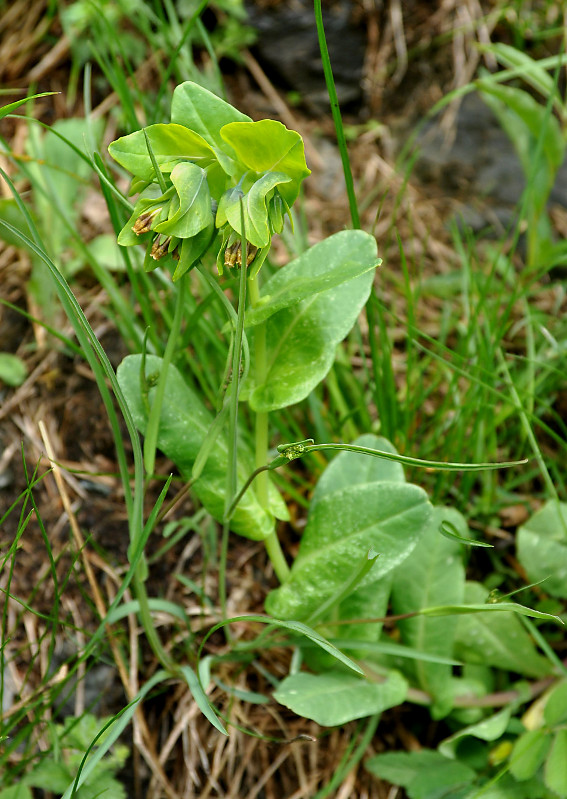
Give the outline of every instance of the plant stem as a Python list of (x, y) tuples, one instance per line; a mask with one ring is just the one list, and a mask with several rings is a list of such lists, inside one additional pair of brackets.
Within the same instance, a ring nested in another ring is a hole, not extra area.
[[(255, 421), (255, 465), (257, 470), (267, 464), (268, 458), (269, 432), (269, 418), (267, 412), (256, 412)], [(256, 325), (254, 336), (255, 380), (257, 385), (261, 385), (265, 382), (267, 371), (266, 342), (266, 328), (264, 324)], [(272, 563), (276, 575), (281, 583), (288, 579), (290, 572), (275, 531), (274, 529), (271, 534), (264, 541), (268, 555)], [(259, 503), (269, 513), (269, 482), (267, 471), (258, 472), (256, 487)], [(258, 276), (253, 280), (249, 280), (249, 294), (251, 299), (252, 307), (256, 306), (260, 298)]]

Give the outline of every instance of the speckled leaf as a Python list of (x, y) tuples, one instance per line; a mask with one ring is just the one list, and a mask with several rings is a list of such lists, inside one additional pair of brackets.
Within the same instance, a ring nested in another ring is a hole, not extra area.
[(320, 675), (316, 675), (304, 672), (293, 674), (282, 681), (274, 694), (275, 699), (299, 715), (311, 719), (324, 726), (334, 726), (381, 712), (386, 709), (400, 704), (405, 700), (408, 686), (402, 675), (392, 671), (384, 682), (376, 683), (347, 673), (330, 671)]
[(567, 598), (567, 504), (551, 500), (538, 511), (519, 529), (517, 537), (517, 547), (518, 559), (526, 571), (530, 582), (545, 581), (541, 587), (545, 592), (561, 598)]
[(313, 506), (289, 580), (267, 597), (266, 608), (270, 614), (280, 618), (306, 618), (331, 596), (340, 591), (344, 583), (372, 549), (380, 555), (359, 587), (368, 586), (387, 575), (410, 554), (430, 516), (431, 507), (424, 491), (416, 486), (393, 482), (375, 482), (348, 486), (324, 496)]
[[(334, 360), (336, 346), (348, 334), (369, 297), (374, 271), (370, 270), (333, 288), (318, 293), (278, 312), (265, 321), (267, 349), (267, 370), (265, 380), (259, 385), (253, 385), (254, 368), (250, 370), (249, 384), (245, 386), (252, 408), (257, 411), (266, 412), (288, 406), (304, 399), (327, 374)], [(306, 275), (317, 275), (327, 266), (334, 245), (339, 254), (335, 263), (340, 268), (340, 253), (344, 258), (344, 263), (350, 263), (353, 259), (349, 252), (349, 242), (355, 249), (360, 243), (360, 231), (343, 232), (340, 240), (337, 235), (326, 240), (325, 247), (317, 244), (306, 253), (303, 262)], [(362, 263), (366, 266), (376, 263), (375, 240), (363, 233), (367, 237)], [(271, 294), (272, 278), (265, 286), (266, 293)], [(249, 338), (254, 338), (257, 328), (252, 328)], [(292, 269), (290, 281), (295, 273)], [(283, 267), (282, 274), (289, 267)]]
[(378, 263), (376, 256), (376, 241), (371, 235), (359, 230), (338, 232), (312, 247), (274, 274), (262, 289), (261, 299), (255, 307), (247, 311), (244, 322), (248, 328), (264, 321), (279, 311), (294, 305), (319, 293), (336, 287), (375, 268)]
[[(551, 666), (547, 659), (539, 655), (530, 637), (514, 613), (500, 612), (491, 612), (487, 609), (486, 613), (482, 612), (459, 616), (455, 637), (455, 657), (470, 663), (492, 666), (533, 677), (542, 677), (550, 672)], [(467, 582), (465, 588), (465, 604), (484, 604), (489, 592), (480, 583)]]
[[(193, 463), (213, 420), (212, 414), (207, 410), (197, 395), (187, 386), (176, 367), (172, 365), (168, 369), (164, 403), (162, 409), (158, 439), (158, 446), (176, 465), (186, 480), (190, 478)], [(228, 458), (226, 440), (220, 435), (211, 453), (203, 473), (191, 488), (215, 519), (221, 520), (223, 516)], [(237, 508), (231, 521), (231, 529), (238, 534), (257, 540), (264, 540), (274, 529), (274, 518), (262, 508), (252, 487), (246, 493)], [(147, 416), (140, 390), (141, 355), (132, 355), (125, 358), (118, 368), (117, 377), (137, 427), (144, 434), (147, 422)], [(239, 448), (238, 489), (253, 470), (253, 458), (246, 446), (240, 441)], [(287, 518), (287, 508), (274, 486), (270, 483), (270, 503), (273, 514), (279, 518)], [(156, 356), (148, 355), (146, 359), (146, 375), (158, 374), (162, 360)], [(149, 391), (149, 401), (151, 405), (154, 389)]]

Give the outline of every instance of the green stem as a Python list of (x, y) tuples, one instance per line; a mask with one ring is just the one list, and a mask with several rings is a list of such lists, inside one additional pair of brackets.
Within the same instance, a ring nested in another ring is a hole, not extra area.
[[(267, 412), (257, 412), (255, 419), (255, 465), (257, 470), (266, 465), (268, 461), (269, 429), (269, 420)], [(261, 385), (265, 382), (267, 371), (266, 328), (264, 324), (256, 325), (254, 333), (255, 379), (257, 385)], [(276, 575), (281, 583), (288, 579), (290, 571), (281, 548), (280, 542), (274, 529), (265, 541), (266, 550), (271, 561)], [(258, 498), (261, 505), (265, 510), (269, 512), (269, 482), (267, 471), (262, 470), (258, 473), (256, 488)], [(253, 308), (258, 304), (260, 297), (258, 276), (253, 280), (249, 280), (249, 292)]]
[(161, 410), (165, 393), (167, 373), (170, 364), (177, 344), (181, 327), (185, 293), (187, 282), (187, 273), (179, 279), (174, 316), (163, 359), (160, 373), (148, 420), (144, 445), (144, 462), (147, 478), (151, 477), (154, 472), (157, 443)]

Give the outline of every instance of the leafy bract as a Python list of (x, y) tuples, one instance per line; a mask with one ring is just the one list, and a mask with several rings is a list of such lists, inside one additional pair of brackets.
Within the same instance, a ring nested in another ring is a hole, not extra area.
[[(405, 614), (428, 606), (463, 602), (465, 579), (461, 545), (440, 535), (438, 529), (443, 521), (450, 521), (463, 537), (467, 537), (468, 530), (464, 518), (454, 509), (436, 507), (414, 550), (395, 572), (392, 593), (392, 607), (395, 614)], [(426, 653), (450, 657), (453, 652), (453, 640), (458, 618), (434, 618), (418, 616), (400, 622), (399, 626), (404, 643)], [(435, 698), (449, 700), (447, 693), (451, 683), (451, 667), (417, 660), (414, 671), (418, 684)]]
[[(394, 481), (376, 481), (345, 484), (348, 470), (341, 467), (351, 462), (352, 453), (341, 453), (325, 486), (315, 496), (299, 551), (287, 582), (268, 596), (266, 607), (272, 615), (284, 618), (306, 618), (331, 596), (338, 594), (344, 583), (363, 560), (371, 549), (379, 555), (372, 568), (360, 583), (357, 592), (385, 577), (410, 554), (430, 516), (431, 507), (425, 493), (416, 486)], [(363, 470), (357, 476), (372, 478), (372, 471)], [(398, 469), (394, 465), (391, 471), (398, 476)], [(363, 437), (372, 443), (372, 437)]]
[(407, 683), (399, 673), (392, 671), (384, 682), (376, 683), (354, 675), (335, 671), (329, 671), (318, 675), (302, 672), (291, 675), (283, 680), (274, 693), (274, 698), (297, 714), (313, 720), (324, 726), (334, 726), (381, 712), (386, 709), (400, 704), (405, 700), (407, 692)]
[[(249, 243), (259, 248), (267, 246), (271, 237), (271, 233), (268, 222), (267, 195), (276, 187), (289, 182), (291, 178), (280, 172), (268, 172), (256, 181), (242, 198), (246, 237)], [(228, 190), (222, 197), (219, 204), (216, 221), (217, 227), (221, 227), (228, 221), (232, 229), (242, 235), (240, 202), (241, 192), (237, 190)]]
[[(158, 435), (158, 446), (176, 465), (186, 480), (190, 478), (193, 463), (212, 424), (213, 418), (196, 393), (187, 386), (175, 366), (170, 365), (167, 375), (165, 392)], [(260, 505), (253, 486), (244, 494), (231, 519), (231, 529), (238, 534), (257, 540), (262, 540), (272, 533), (274, 524), (272, 513), (281, 518), (287, 518), (287, 509), (275, 487), (270, 483), (270, 513)], [(225, 438), (219, 435), (202, 474), (192, 488), (212, 516), (219, 521), (223, 519), (225, 507), (226, 475), (228, 467), (228, 450)], [(147, 415), (140, 378), (142, 363), (142, 355), (126, 356), (118, 368), (117, 377), (137, 427), (143, 434), (147, 424)], [(243, 443), (239, 441), (238, 474), (238, 489), (242, 486), (253, 469), (252, 455)], [(163, 360), (148, 354), (146, 358), (146, 377), (158, 374)], [(148, 402), (151, 407), (154, 389), (149, 389)]]
[(517, 536), (517, 550), (518, 558), (526, 572), (530, 581), (535, 582), (545, 580), (543, 589), (554, 596), (567, 599), (567, 504), (552, 500), (539, 509), (519, 530)]
[(280, 194), (290, 206), (297, 198), (301, 181), (310, 174), (305, 161), (303, 140), (297, 132), (288, 129), (281, 123), (274, 120), (267, 119), (254, 122), (236, 122), (225, 125), (220, 132), (222, 139), (231, 146), (239, 160), (246, 168), (258, 173), (275, 172), (285, 173), (292, 180), (280, 188)]
[[(530, 637), (514, 613), (504, 612), (489, 612), (491, 607), (498, 609), (498, 605), (487, 605), (485, 611), (459, 617), (455, 635), (455, 656), (470, 663), (488, 665), (535, 677), (542, 677), (549, 673), (551, 669), (549, 662), (538, 654)], [(468, 582), (465, 587), (465, 601), (477, 607), (486, 599), (487, 591), (480, 583)]]
[(211, 197), (205, 171), (201, 167), (189, 162), (181, 162), (176, 165), (171, 173), (171, 180), (177, 192), (171, 204), (168, 219), (159, 223), (154, 228), (156, 232), (183, 238), (191, 238), (211, 225), (214, 220), (211, 205)]
[(145, 133), (161, 172), (168, 173), (181, 161), (189, 161), (203, 168), (214, 164), (217, 160), (214, 150), (210, 146), (201, 136), (181, 125), (157, 123), (142, 130), (131, 133), (112, 142), (109, 146), (110, 155), (122, 166), (134, 175), (148, 182), (156, 182), (157, 178), (148, 149)]
[[(376, 243), (372, 237), (359, 231), (345, 231), (317, 244), (302, 256), (303, 273), (319, 275), (330, 262), (338, 265), (358, 260), (361, 265), (361, 274), (328, 290), (320, 292), (275, 313), (264, 322), (267, 346), (265, 378), (261, 384), (253, 384), (254, 369), (251, 370), (247, 388), (251, 406), (255, 411), (266, 412), (278, 409), (300, 401), (326, 376), (334, 360), (336, 346), (350, 331), (369, 296), (374, 273), (370, 267), (376, 264)], [(298, 272), (297, 262), (292, 262), (266, 283), (265, 289), (268, 294), (272, 294), (272, 281), (276, 280), (274, 290), (279, 292), (286, 280), (290, 286)], [(290, 268), (289, 278), (282, 276)], [(257, 328), (253, 328), (250, 335), (252, 339)], [(351, 242), (354, 249), (354, 256), (350, 250)]]
[(233, 122), (251, 122), (250, 118), (208, 90), (191, 81), (187, 81), (177, 86), (174, 90), (171, 111), (171, 122), (182, 125), (198, 134), (212, 147), (222, 149), (226, 145), (219, 132), (223, 126)]

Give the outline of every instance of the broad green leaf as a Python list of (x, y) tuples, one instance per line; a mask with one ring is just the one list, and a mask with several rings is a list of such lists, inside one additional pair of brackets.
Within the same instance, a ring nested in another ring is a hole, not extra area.
[(562, 680), (555, 685), (547, 698), (544, 710), (544, 717), (545, 721), (548, 725), (553, 726), (562, 723), (567, 722), (567, 680)]
[[(210, 167), (217, 161), (214, 151), (202, 137), (180, 125), (159, 123), (145, 128), (156, 161), (162, 172), (171, 172), (179, 162), (189, 161), (203, 168)], [(109, 146), (109, 153), (118, 163), (134, 175), (145, 181), (153, 182), (157, 179), (148, 150), (144, 130), (139, 130), (113, 141)]]
[(273, 172), (283, 173), (293, 180), (280, 187), (280, 193), (288, 205), (292, 205), (297, 198), (301, 181), (310, 174), (305, 161), (303, 140), (297, 132), (289, 130), (281, 123), (274, 120), (266, 119), (255, 122), (236, 122), (225, 125), (220, 132), (222, 139), (232, 147), (239, 160), (246, 168), (258, 173)]
[[(487, 611), (459, 616), (455, 637), (455, 657), (474, 664), (488, 665), (534, 677), (542, 677), (549, 673), (551, 669), (549, 662), (538, 654), (530, 637), (513, 612), (489, 612), (491, 607), (498, 609), (498, 605), (485, 605)], [(480, 608), (487, 595), (487, 591), (480, 583), (468, 582), (465, 587), (465, 602)], [(513, 603), (501, 603), (502, 607)]]
[(280, 172), (268, 172), (255, 182), (243, 196), (239, 190), (233, 189), (225, 192), (220, 201), (217, 213), (216, 224), (220, 229), (227, 221), (235, 231), (241, 234), (241, 220), (240, 199), (242, 198), (244, 214), (246, 237), (251, 244), (259, 248), (266, 247), (270, 243), (271, 234), (268, 222), (268, 212), (266, 198), (269, 192), (273, 190), (275, 186), (289, 182), (291, 178)]
[(191, 238), (204, 229), (211, 226), (214, 220), (211, 206), (211, 198), (206, 173), (201, 167), (189, 162), (181, 162), (174, 167), (171, 173), (171, 180), (177, 192), (171, 203), (168, 219), (155, 226), (156, 232), (176, 236), (180, 238)]
[[(213, 421), (212, 414), (206, 409), (198, 395), (187, 386), (176, 367), (172, 365), (168, 371), (158, 437), (158, 446), (176, 465), (185, 479), (190, 479), (193, 462)], [(226, 440), (220, 435), (202, 474), (194, 484), (192, 489), (212, 516), (218, 520), (222, 520), (224, 513), (228, 453)], [(253, 485), (245, 494), (235, 511), (231, 521), (231, 529), (238, 534), (257, 540), (262, 540), (273, 532), (273, 517), (260, 506)], [(147, 414), (141, 393), (140, 376), (142, 355), (132, 355), (125, 358), (118, 368), (117, 377), (137, 427), (144, 434), (147, 422)], [(244, 444), (240, 441), (239, 450), (238, 489), (240, 489), (254, 468), (252, 455)], [(272, 512), (280, 518), (286, 518), (287, 509), (275, 487), (270, 483), (270, 500)], [(162, 361), (156, 356), (147, 355), (146, 375), (158, 374)], [(152, 388), (149, 393), (150, 405), (154, 392)]]
[(280, 618), (305, 618), (316, 611), (320, 605), (339, 590), (357, 564), (373, 549), (379, 556), (370, 572), (364, 579), (359, 590), (386, 576), (410, 554), (430, 516), (431, 507), (425, 493), (418, 486), (385, 482), (360, 484), (336, 491), (321, 498), (311, 510), (298, 555), (295, 560), (288, 581), (267, 596), (266, 608), (270, 614)]
[[(405, 479), (402, 466), (396, 462), (362, 456), (357, 453), (342, 450), (328, 465), (318, 481), (311, 500), (311, 511), (323, 497), (354, 485), (387, 482), (405, 483)], [(336, 606), (333, 615), (333, 619), (344, 621), (350, 619), (377, 618), (385, 616), (391, 589), (392, 573), (371, 584), (360, 585)], [(374, 642), (378, 641), (382, 627), (381, 622), (365, 625), (341, 626), (340, 634), (350, 638)], [(360, 446), (372, 447), (394, 453), (395, 449), (389, 441), (371, 434), (367, 434), (360, 437), (353, 443)], [(338, 628), (330, 626), (329, 631), (336, 632)]]
[[(439, 535), (438, 528), (445, 521), (449, 521), (464, 538), (469, 538), (466, 522), (459, 512), (451, 508), (435, 507), (430, 520), (412, 553), (395, 571), (392, 593), (392, 605), (394, 614), (406, 614), (427, 606), (457, 603), (462, 603), (464, 598), (465, 574), (462, 558), (462, 546), (458, 543)], [(458, 618), (434, 618), (419, 616), (398, 622), (404, 643), (426, 653), (450, 657), (453, 653), (453, 641)], [(447, 698), (447, 691), (450, 687), (451, 667), (419, 661), (414, 665), (414, 673), (419, 685), (436, 699)]]
[(509, 760), (509, 768), (512, 775), (519, 781), (529, 779), (535, 775), (545, 759), (551, 742), (551, 738), (548, 732), (542, 729), (536, 730), (529, 730), (522, 734), (516, 741)]
[(212, 147), (222, 150), (226, 145), (220, 134), (221, 127), (232, 122), (251, 122), (250, 118), (208, 90), (191, 81), (187, 81), (175, 87), (171, 109), (171, 122), (182, 125), (198, 134)]
[[(288, 406), (304, 399), (327, 374), (334, 360), (336, 347), (350, 331), (369, 296), (373, 278), (373, 269), (357, 277), (277, 312), (264, 322), (266, 334), (267, 350), (266, 356), (267, 366), (265, 380), (259, 385), (253, 383), (254, 367), (250, 371), (247, 387), (251, 406), (255, 411), (266, 412)], [(302, 259), (306, 274), (318, 274), (331, 258), (334, 246), (343, 256), (346, 262), (352, 260), (349, 254), (349, 239), (356, 243), (360, 241), (359, 231), (350, 231), (331, 237), (310, 249)], [(357, 253), (366, 266), (376, 263), (375, 241), (367, 235), (368, 244)], [(273, 277), (266, 285), (265, 290), (269, 295)], [(254, 338), (258, 327), (252, 329), (250, 337)], [(283, 267), (282, 273), (290, 267)]]
[(361, 230), (340, 231), (319, 243), (282, 268), (278, 270), (262, 289), (262, 296), (256, 307), (247, 311), (244, 323), (249, 327), (259, 324), (278, 312), (325, 291), (336, 287), (374, 269), (377, 265), (375, 239)]
[(274, 693), (274, 698), (297, 714), (313, 720), (324, 726), (336, 726), (352, 720), (369, 716), (400, 704), (405, 700), (407, 692), (407, 684), (401, 675), (392, 671), (384, 682), (377, 683), (342, 672), (330, 671), (319, 675), (302, 672), (291, 675), (283, 680)]
[(494, 741), (500, 738), (506, 730), (511, 716), (511, 710), (509, 706), (504, 709), (481, 721), (466, 727), (443, 741), (441, 743), (438, 748), (439, 752), (446, 757), (456, 759), (457, 755), (457, 748), (459, 743), (462, 739), (470, 736), (485, 741)]
[(550, 500), (523, 525), (519, 529), (517, 536), (517, 555), (530, 580), (534, 582), (545, 579), (542, 590), (556, 597), (567, 598), (567, 504)]
[(410, 799), (454, 799), (457, 795), (456, 791), (459, 786), (472, 783), (477, 774), (466, 764), (444, 757), (436, 751), (424, 749), (418, 751), (406, 752), (390, 752), (373, 756), (365, 762), (365, 766), (373, 775), (405, 788)]
[(563, 728), (558, 730), (555, 734), (552, 742), (550, 751), (545, 763), (544, 770), (544, 777), (545, 785), (553, 791), (560, 797), (567, 797), (567, 729)]
[(19, 357), (9, 353), (0, 352), (0, 381), (7, 385), (15, 387), (21, 385), (27, 377), (28, 371), (26, 365)]

